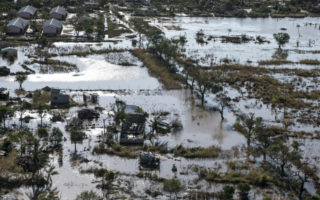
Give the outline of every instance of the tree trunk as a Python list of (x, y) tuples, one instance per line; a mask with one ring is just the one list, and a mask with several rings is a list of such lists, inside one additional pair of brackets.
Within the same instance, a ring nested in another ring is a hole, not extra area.
[(285, 169), (285, 163), (282, 163), (280, 167), (281, 167), (281, 175), (284, 176), (285, 174), (284, 167)]
[(247, 160), (249, 158), (251, 146), (251, 140), (250, 136), (248, 136), (247, 141)]
[(201, 93), (201, 105), (204, 106), (204, 93)]
[(299, 200), (302, 200), (303, 199), (302, 194), (303, 194), (305, 181), (302, 179), (301, 180), (301, 181), (299, 193)]
[(20, 114), (20, 130), (22, 127), (22, 123), (23, 125), (22, 120), (22, 111)]
[(185, 82), (187, 89), (188, 87), (188, 82), (189, 76), (187, 72), (186, 77), (186, 84)]
[(220, 113), (221, 119), (223, 122), (224, 118), (224, 108), (222, 107), (219, 111)]
[(77, 150), (76, 147), (76, 143), (75, 142), (75, 147), (74, 151), (76, 154)]

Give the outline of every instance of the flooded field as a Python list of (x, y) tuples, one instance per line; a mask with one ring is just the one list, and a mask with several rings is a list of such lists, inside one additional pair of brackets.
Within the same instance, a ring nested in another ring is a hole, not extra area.
[[(318, 151), (319, 137), (318, 125), (306, 120), (312, 115), (316, 118), (319, 99), (306, 92), (318, 91), (319, 76), (310, 73), (319, 69), (320, 64), (302, 62), (302, 60), (320, 60), (320, 25), (319, 18), (305, 18), (301, 19), (285, 18), (278, 19), (270, 18), (257, 19), (180, 17), (166, 18), (147, 18), (151, 25), (163, 31), (166, 38), (173, 39), (185, 35), (186, 43), (181, 50), (181, 57), (192, 58), (201, 67), (211, 69), (232, 65), (254, 67), (259, 71), (247, 71), (259, 77), (252, 83), (243, 74), (239, 77), (225, 82), (221, 93), (228, 96), (228, 105), (218, 100), (218, 93), (204, 92), (201, 103), (201, 82), (193, 79), (192, 87), (187, 85), (175, 90), (164, 89), (164, 85), (146, 63), (133, 54), (133, 41), (140, 38), (136, 35), (130, 39), (124, 34), (111, 39), (104, 35), (105, 42), (54, 42), (43, 50), (47, 52), (42, 58), (37, 45), (17, 47), (18, 57), (12, 62), (0, 57), (0, 66), (9, 66), (11, 74), (0, 78), (0, 86), (10, 90), (10, 97), (29, 102), (35, 101), (35, 90), (42, 90), (47, 95), (45, 87), (63, 90), (70, 98), (72, 105), (67, 109), (47, 109), (39, 120), (39, 109), (33, 107), (24, 112), (17, 110), (4, 121), (4, 125), (14, 130), (18, 127), (36, 131), (40, 123), (50, 132), (54, 128), (59, 128), (63, 135), (63, 141), (60, 151), (49, 155), (48, 166), (53, 166), (59, 174), (52, 176), (52, 186), (56, 188), (61, 200), (73, 200), (82, 192), (90, 190), (113, 199), (171, 199), (171, 192), (162, 192), (164, 180), (178, 179), (185, 189), (174, 193), (187, 198), (195, 191), (205, 194), (205, 198), (222, 190), (225, 184), (235, 185), (242, 182), (255, 183), (248, 194), (250, 199), (264, 199), (264, 195), (276, 199), (291, 199), (290, 189), (282, 190), (283, 184), (274, 180), (272, 172), (264, 172), (259, 165), (272, 160), (272, 156), (265, 158), (258, 152), (263, 144), (253, 142), (251, 155), (246, 155), (250, 150), (249, 138), (252, 130), (258, 132), (259, 118), (263, 118), (264, 128), (269, 127), (276, 129), (272, 138), (281, 137), (281, 133), (287, 133), (293, 140), (284, 142), (290, 145), (297, 137), (301, 145), (301, 153), (303, 158), (310, 161), (315, 167), (315, 174), (320, 178), (320, 168)], [(122, 114), (120, 110), (115, 111), (115, 105), (120, 102), (124, 104), (137, 106), (147, 114), (144, 127), (145, 135), (143, 143), (140, 148), (128, 147), (125, 157), (121, 154), (120, 139), (121, 125), (115, 123), (116, 114)], [(83, 109), (91, 109), (100, 115), (94, 119), (83, 120), (81, 126), (86, 137), (80, 142), (72, 142), (70, 131), (65, 130)], [(156, 170), (142, 170), (138, 154), (153, 147), (159, 156), (160, 164)], [(273, 34), (281, 31), (290, 34), (290, 41), (283, 48), (281, 59), (278, 59), (279, 50)], [(271, 84), (284, 88), (285, 93), (281, 99), (269, 98), (270, 89), (257, 94), (258, 87), (266, 89)], [(31, 188), (17, 188), (0, 198), (9, 199), (29, 199), (25, 196)], [(104, 169), (116, 175), (109, 189), (102, 188), (107, 180), (96, 175), (93, 170)], [(310, 107), (298, 107), (286, 98), (292, 90), (296, 92), (293, 96), (310, 103)], [(308, 179), (303, 187), (310, 194), (316, 194), (318, 188), (316, 179)], [(158, 133), (154, 127), (157, 119), (162, 126), (179, 124), (179, 130), (170, 129), (164, 133)], [(217, 148), (218, 155), (214, 156), (192, 157), (186, 153), (203, 152), (211, 148)], [(236, 129), (243, 112), (256, 118), (251, 128), (247, 118), (242, 129)], [(32, 71), (22, 85), (24, 90), (19, 92), (19, 84), (16, 80), (16, 74)], [(120, 149), (107, 153), (97, 153), (93, 151), (105, 145)], [(137, 34), (128, 22), (112, 16), (112, 19)], [(226, 37), (248, 38), (245, 42), (227, 42)], [(74, 36), (73, 26), (69, 24), (62, 34)], [(222, 79), (239, 70), (231, 68), (221, 75)], [(182, 82), (186, 75), (181, 69), (175, 78)], [(196, 39), (200, 30), (204, 41), (201, 45)], [(262, 61), (281, 60), (282, 64), (262, 63)], [(62, 120), (52, 120), (57, 113), (61, 114)], [(290, 83), (295, 84), (287, 90), (282, 84)], [(162, 144), (165, 148), (165, 154), (158, 149)], [(94, 103), (89, 101), (96, 95), (98, 100)], [(116, 132), (104, 133), (108, 127)], [(21, 122), (21, 118), (28, 118), (29, 122)], [(44, 65), (42, 59), (51, 60)], [(284, 121), (288, 115), (291, 123)], [(131, 16), (125, 14), (125, 19), (129, 20)], [(286, 147), (287, 152), (295, 147)], [(10, 105), (3, 101), (1, 105)], [(48, 141), (40, 140), (44, 145)], [(259, 82), (266, 84), (260, 87)], [(302, 97), (301, 91), (306, 91)], [(309, 133), (300, 138), (303, 133)]]
[[(233, 18), (200, 18), (176, 17), (173, 19), (168, 18), (152, 19), (151, 22), (162, 30), (163, 30), (167, 37), (172, 38), (182, 36), (186, 36), (187, 40), (186, 49), (186, 55), (197, 60), (203, 65), (218, 64), (223, 63), (223, 59), (227, 59), (234, 63), (251, 64), (257, 65), (260, 60), (271, 60), (277, 49), (277, 44), (272, 34), (283, 31), (290, 35), (290, 42), (284, 48), (288, 53), (287, 59), (291, 61), (299, 61), (303, 59), (313, 59), (316, 55), (311, 52), (320, 49), (320, 41), (319, 18), (313, 18), (294, 19), (290, 18), (279, 19), (267, 18), (257, 19), (247, 18), (243, 19)], [(244, 42), (237, 44), (230, 42), (224, 42), (221, 36), (245, 36), (254, 40), (252, 41)], [(196, 42), (196, 33), (202, 30), (208, 43), (200, 44)], [(259, 36), (267, 42), (259, 43), (255, 40)], [(212, 39), (209, 39), (211, 35)]]

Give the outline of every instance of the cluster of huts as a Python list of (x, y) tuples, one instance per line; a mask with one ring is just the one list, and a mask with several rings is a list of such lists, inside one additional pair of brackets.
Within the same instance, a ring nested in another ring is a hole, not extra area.
[[(37, 10), (35, 7), (29, 5), (22, 8), (18, 11), (18, 17), (10, 21), (7, 26), (7, 33), (12, 35), (13, 34), (19, 35), (20, 34), (24, 34), (28, 28), (29, 26), (29, 20), (36, 18)], [(51, 9), (50, 14), (51, 19), (45, 21), (42, 28), (42, 33), (45, 35), (52, 36), (59, 35), (62, 31), (63, 26), (61, 21), (67, 18), (67, 12), (65, 8), (60, 6), (56, 7)]]
[[(144, 143), (145, 135), (146, 113), (139, 107), (135, 105), (125, 105), (124, 110), (125, 115), (125, 119), (123, 123), (122, 123), (120, 135), (120, 144), (123, 145), (143, 145)], [(156, 155), (149, 152), (141, 152), (139, 157), (140, 159), (140, 167), (143, 168), (147, 168), (152, 169), (159, 168), (160, 164), (160, 160)]]

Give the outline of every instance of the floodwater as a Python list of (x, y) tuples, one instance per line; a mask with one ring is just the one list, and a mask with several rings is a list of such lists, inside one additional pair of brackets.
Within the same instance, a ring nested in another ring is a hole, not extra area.
[[(76, 89), (105, 90), (110, 89), (114, 90), (125, 89), (156, 89), (160, 87), (159, 82), (154, 78), (149, 76), (147, 69), (141, 67), (140, 63), (135, 66), (125, 67), (112, 64), (106, 61), (105, 57), (102, 55), (91, 55), (86, 57), (68, 56), (54, 58), (63, 61), (67, 61), (71, 63), (76, 64), (79, 69), (79, 72), (71, 72), (47, 74), (38, 74), (38, 73), (29, 75), (27, 81), (24, 82), (23, 87), (27, 90), (31, 90), (40, 89), (46, 86), (63, 89)], [(11, 89), (12, 91), (17, 89), (18, 84), (14, 80), (14, 76), (0, 77), (0, 85)]]
[[(188, 56), (199, 60), (204, 65), (210, 65), (211, 61), (215, 64), (219, 64), (222, 59), (227, 58), (243, 64), (252, 64), (257, 65), (258, 61), (263, 60), (271, 60), (278, 47), (273, 37), (273, 33), (284, 32), (290, 34), (290, 41), (284, 48), (289, 54), (287, 59), (295, 62), (304, 59), (313, 59), (317, 56), (307, 51), (320, 50), (320, 24), (318, 18), (305, 18), (301, 19), (285, 18), (278, 19), (272, 18), (245, 18), (241, 19), (237, 18), (218, 18), (177, 17), (169, 19), (167, 18), (151, 19), (152, 23), (163, 30), (166, 36), (170, 38), (181, 36), (186, 36), (188, 41), (185, 48)], [(246, 35), (255, 38), (261, 36), (270, 43), (257, 44), (252, 41), (240, 44), (228, 43), (224, 43), (219, 39), (209, 41), (207, 45), (201, 45), (196, 42), (196, 34), (199, 30), (203, 30), (203, 33), (208, 36), (237, 36)], [(174, 26), (179, 27), (179, 30), (175, 30)], [(299, 41), (299, 47), (296, 46)], [(205, 56), (210, 55), (209, 58)]]
[[(139, 159), (129, 159), (106, 155), (91, 155), (92, 147), (98, 144), (98, 136), (102, 133), (103, 119), (111, 122), (108, 112), (116, 100), (121, 100), (129, 104), (138, 105), (150, 114), (156, 112), (170, 112), (165, 121), (169, 123), (176, 119), (182, 122), (183, 127), (181, 131), (157, 136), (158, 141), (167, 143), (169, 148), (182, 144), (188, 147), (208, 147), (213, 145), (221, 147), (224, 151), (231, 152), (234, 146), (242, 147), (245, 143), (245, 138), (231, 129), (235, 119), (234, 113), (227, 109), (225, 115), (226, 119), (222, 124), (219, 113), (205, 111), (197, 106), (197, 102), (187, 90), (180, 90), (166, 91), (161, 89), (161, 85), (158, 80), (150, 76), (146, 68), (142, 67), (142, 63), (132, 56), (129, 52), (100, 55), (89, 55), (84, 57), (59, 55), (76, 51), (81, 52), (111, 48), (124, 49), (132, 48), (130, 40), (123, 39), (116, 42), (90, 43), (72, 43), (56, 42), (52, 48), (47, 50), (58, 55), (52, 59), (64, 61), (77, 65), (79, 71), (58, 73), (40, 74), (37, 65), (28, 65), (37, 72), (28, 76), (28, 80), (22, 86), (28, 91), (42, 88), (46, 86), (64, 89), (77, 101), (81, 103), (82, 93), (69, 90), (90, 90), (85, 93), (99, 93), (99, 106), (105, 108), (99, 120), (93, 122), (95, 126), (86, 129), (87, 139), (77, 146), (80, 155), (90, 161), (79, 164), (70, 163), (70, 156), (74, 149), (68, 133), (63, 131), (67, 141), (63, 143), (63, 165), (59, 167), (57, 155), (52, 156), (50, 162), (60, 174), (53, 177), (53, 182), (59, 191), (63, 200), (74, 199), (78, 193), (87, 190), (101, 191), (96, 189), (97, 181), (92, 174), (81, 174), (80, 170), (87, 169), (91, 167), (104, 168), (118, 172), (120, 179), (136, 183), (131, 190), (143, 196), (146, 188), (152, 184), (160, 188), (159, 184), (135, 176), (139, 171)], [(255, 66), (261, 60), (270, 60), (277, 49), (277, 45), (273, 39), (273, 33), (284, 31), (290, 33), (291, 39), (284, 49), (288, 52), (288, 60), (297, 62), (303, 59), (315, 59), (318, 54), (313, 54), (309, 51), (320, 50), (320, 37), (319, 22), (318, 18), (292, 19), (253, 19), (176, 17), (172, 19), (153, 19), (153, 24), (161, 28), (169, 38), (185, 35), (188, 40), (186, 47), (187, 55), (199, 60), (202, 65), (209, 65), (212, 60), (216, 65), (222, 59), (227, 58), (243, 64), (250, 62)], [(159, 177), (166, 178), (178, 177), (188, 187), (197, 186), (192, 180), (198, 176), (191, 170), (195, 166), (207, 168), (220, 168), (225, 165), (226, 159), (194, 159), (174, 158), (169, 155), (161, 156), (161, 163), (160, 170), (155, 172)], [(245, 34), (252, 37), (261, 36), (271, 43), (257, 44), (252, 41), (242, 44), (223, 43), (218, 39), (205, 45), (196, 44), (195, 35), (201, 28), (206, 35), (219, 36)], [(235, 107), (246, 112), (253, 112), (269, 121), (273, 121), (275, 114), (271, 112), (270, 108), (258, 101), (245, 99), (236, 103)], [(27, 55), (32, 54), (32, 48), (20, 47), (18, 51), (18, 59), (10, 66), (7, 61), (0, 58), (0, 66), (8, 66), (12, 72), (24, 71), (20, 66), (29, 59)], [(0, 77), (0, 87), (9, 87), (13, 96), (13, 91), (19, 87), (12, 76), (7, 77)], [(311, 69), (318, 66), (297, 65), (269, 66), (265, 67), (278, 67)], [(312, 150), (319, 142), (306, 141), (310, 146), (305, 151), (314, 153), (309, 156), (314, 160), (316, 151)], [(81, 108), (76, 107), (69, 110), (67, 115), (68, 119), (76, 115), (76, 111)], [(23, 124), (35, 129), (40, 119), (32, 119), (29, 124)], [(206, 95), (207, 105), (214, 105), (214, 95)], [(124, 58), (134, 66), (121, 66), (119, 60)], [(201, 187), (208, 191), (215, 189), (206, 183), (202, 183)], [(66, 123), (53, 123), (52, 127), (58, 127), (63, 130)], [(230, 89), (229, 92), (232, 98), (239, 97), (239, 93)], [(7, 125), (18, 124), (18, 114)], [(177, 167), (179, 173), (173, 173), (171, 169), (174, 163)], [(47, 114), (43, 123), (49, 123), (51, 115)], [(37, 118), (36, 112), (24, 113), (35, 118)], [(173, 30), (168, 26), (179, 26), (182, 30)], [(148, 124), (152, 120), (153, 114), (148, 117)], [(228, 30), (231, 26), (233, 30)]]

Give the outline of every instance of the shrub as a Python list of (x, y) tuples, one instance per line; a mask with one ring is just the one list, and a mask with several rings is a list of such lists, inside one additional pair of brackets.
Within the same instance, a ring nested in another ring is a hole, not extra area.
[(83, 192), (79, 195), (77, 196), (75, 200), (103, 200), (103, 198), (99, 196), (99, 195), (92, 191), (85, 191)]
[(173, 193), (177, 194), (182, 188), (180, 181), (177, 179), (167, 179), (169, 180), (165, 180), (163, 184), (163, 187), (164, 191), (171, 193), (169, 194)]
[(235, 193), (235, 188), (232, 186), (227, 185), (223, 187), (223, 190), (218, 193), (218, 198), (221, 199), (225, 200), (229, 200), (233, 199), (234, 191)]
[(4, 66), (2, 67), (0, 67), (0, 76), (8, 76), (10, 73), (10, 69)]
[(43, 128), (39, 128), (37, 132), (39, 137), (42, 138), (47, 138), (49, 134), (48, 133), (47, 129)]
[(221, 150), (220, 148), (214, 146), (206, 148), (199, 147), (191, 148), (188, 149), (183, 147), (182, 145), (175, 147), (173, 151), (173, 152), (175, 156), (179, 156), (189, 158), (213, 158), (218, 157)]
[(248, 193), (250, 190), (250, 185), (247, 183), (239, 183), (237, 187), (239, 191), (239, 195), (241, 200), (248, 200)]

